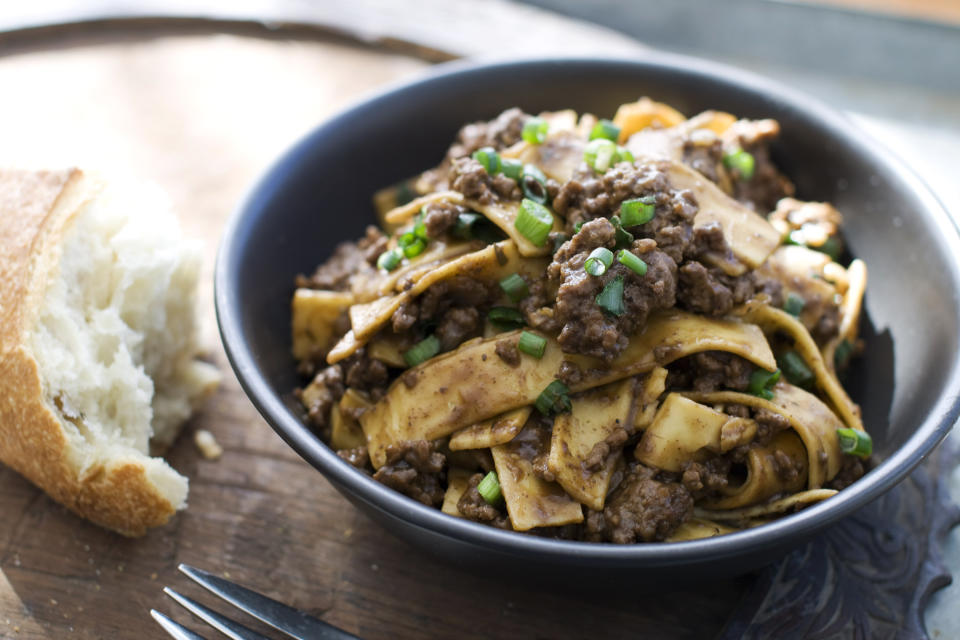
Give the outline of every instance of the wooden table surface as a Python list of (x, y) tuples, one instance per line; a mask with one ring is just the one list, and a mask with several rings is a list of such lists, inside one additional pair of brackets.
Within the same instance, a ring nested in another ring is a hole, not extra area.
[[(0, 52), (0, 162), (37, 166), (79, 165), (125, 171), (155, 180), (169, 192), (185, 231), (206, 243), (200, 311), (211, 356), (224, 374), (222, 388), (191, 422), (168, 459), (191, 480), (189, 507), (168, 525), (136, 540), (122, 538), (75, 518), (9, 469), (0, 466), (0, 638), (163, 638), (147, 611), (153, 606), (196, 629), (201, 627), (161, 594), (167, 584), (208, 604), (212, 602), (175, 570), (182, 561), (215, 571), (313, 613), (364, 638), (448, 638), (711, 637), (721, 627), (744, 587), (743, 581), (716, 583), (676, 592), (570, 595), (551, 589), (534, 590), (453, 570), (406, 546), (357, 511), (275, 435), (246, 398), (229, 368), (216, 333), (211, 291), (213, 258), (223, 224), (258, 174), (283, 149), (311, 126), (372, 88), (421, 73), (428, 64), (421, 60), (335, 40), (140, 31), (134, 35), (102, 34), (96, 38), (57, 40)], [(191, 434), (198, 427), (211, 430), (226, 450), (220, 461), (205, 461), (193, 446)]]

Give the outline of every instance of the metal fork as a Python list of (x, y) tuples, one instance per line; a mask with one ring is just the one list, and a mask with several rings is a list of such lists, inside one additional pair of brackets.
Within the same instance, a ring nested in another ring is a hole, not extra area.
[[(178, 569), (206, 589), (239, 609), (297, 640), (359, 640), (357, 637), (305, 613), (207, 572), (181, 563)], [(184, 596), (165, 586), (164, 592), (196, 616), (232, 640), (270, 640), (264, 636)], [(178, 640), (207, 640), (201, 636), (152, 608), (150, 614), (167, 632), (170, 636)]]

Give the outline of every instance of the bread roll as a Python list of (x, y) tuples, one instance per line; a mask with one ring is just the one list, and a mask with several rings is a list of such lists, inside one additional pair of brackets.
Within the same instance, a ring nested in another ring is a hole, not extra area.
[(0, 461), (18, 471), (72, 511), (123, 535), (136, 536), (166, 521), (187, 503), (188, 481), (161, 459), (150, 457), (150, 446), (170, 444), (197, 402), (214, 389), (220, 377), (214, 367), (197, 359), (199, 348), (194, 306), (200, 253), (197, 244), (185, 243), (160, 191), (144, 185), (108, 185), (96, 177), (75, 169), (49, 172), (0, 171)]

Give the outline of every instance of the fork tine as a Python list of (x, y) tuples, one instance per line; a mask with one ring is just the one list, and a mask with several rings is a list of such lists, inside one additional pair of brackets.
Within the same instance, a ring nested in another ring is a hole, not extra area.
[(206, 640), (205, 638), (174, 621), (165, 615), (154, 609), (150, 609), (150, 614), (164, 629), (169, 635), (177, 640)]
[(239, 624), (228, 618), (184, 596), (165, 586), (164, 592), (189, 611), (232, 640), (270, 640), (264, 636)]
[(280, 631), (298, 640), (360, 640), (355, 636), (339, 629), (305, 613), (207, 572), (182, 563), (178, 569), (199, 584), (224, 600)]

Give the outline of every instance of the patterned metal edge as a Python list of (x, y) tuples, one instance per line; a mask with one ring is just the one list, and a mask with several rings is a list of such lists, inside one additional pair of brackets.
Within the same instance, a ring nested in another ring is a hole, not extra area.
[(932, 593), (951, 583), (951, 576), (942, 559), (941, 546), (948, 531), (960, 523), (960, 509), (949, 495), (949, 476), (960, 461), (960, 447), (949, 438), (925, 464), (892, 490), (778, 562), (761, 570), (719, 635), (718, 640), (789, 639), (895, 638), (899, 640), (928, 639), (922, 615)]

